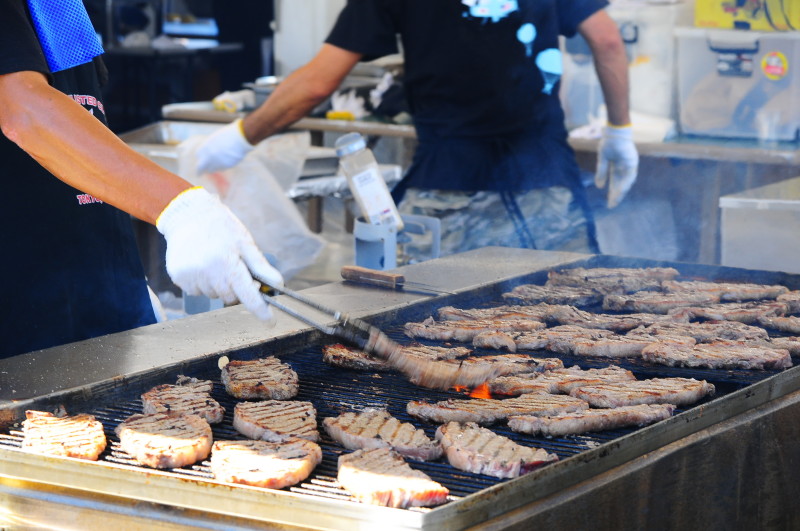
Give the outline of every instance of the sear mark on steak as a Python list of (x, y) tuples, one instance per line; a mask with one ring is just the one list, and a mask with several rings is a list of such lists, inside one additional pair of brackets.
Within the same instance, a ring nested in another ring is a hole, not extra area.
[(322, 460), (322, 449), (314, 442), (303, 439), (292, 439), (282, 442), (217, 440), (213, 445), (210, 462), (210, 468), (216, 479), (225, 482), (275, 489), (279, 489), (293, 485), (305, 480)]
[(102, 425), (93, 415), (81, 414), (70, 416), (58, 416), (48, 412), (29, 410), (26, 413), (26, 419), (22, 423), (23, 438), (21, 448), (29, 452), (54, 456), (61, 456), (96, 461), (107, 446), (107, 442)]
[(631, 406), (626, 406), (610, 409), (590, 409), (553, 416), (513, 416), (508, 419), (508, 425), (513, 431), (537, 436), (560, 437), (627, 427), (642, 427), (671, 417), (676, 406), (672, 404), (642, 404)]
[(292, 438), (301, 438), (315, 442), (319, 440), (319, 434), (317, 426), (316, 411), (311, 402), (269, 400), (253, 402), (239, 402), (234, 409), (233, 427), (241, 434), (251, 439), (279, 442)]
[(299, 390), (298, 376), (292, 367), (271, 356), (266, 358), (247, 361), (230, 361), (222, 370), (221, 378), (226, 390), (230, 395), (240, 399), (264, 399), (287, 400), (296, 396)]

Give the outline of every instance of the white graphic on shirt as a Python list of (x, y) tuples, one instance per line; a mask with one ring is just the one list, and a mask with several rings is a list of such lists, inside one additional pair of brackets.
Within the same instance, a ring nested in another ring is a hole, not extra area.
[(539, 53), (536, 58), (536, 65), (542, 73), (545, 81), (545, 85), (542, 92), (549, 95), (552, 93), (553, 88), (560, 78), (563, 71), (561, 51), (555, 48), (550, 48)]
[(462, 0), (462, 4), (470, 7), (470, 15), (477, 18), (490, 19), (494, 22), (497, 22), (509, 14), (519, 9), (518, 0)]
[(536, 29), (534, 25), (530, 23), (526, 23), (519, 28), (517, 32), (517, 38), (520, 42), (524, 44), (526, 49), (526, 55), (529, 57), (533, 54), (533, 43), (536, 37), (537, 33)]

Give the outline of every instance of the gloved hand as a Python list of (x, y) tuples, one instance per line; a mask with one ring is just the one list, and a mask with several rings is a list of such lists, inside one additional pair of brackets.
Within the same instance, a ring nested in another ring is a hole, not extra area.
[(618, 127), (609, 125), (605, 129), (598, 150), (597, 170), (595, 176), (595, 184), (599, 189), (603, 189), (609, 179), (607, 200), (608, 208), (613, 208), (617, 207), (633, 185), (637, 177), (639, 156), (632, 138), (632, 125)]
[(206, 173), (211, 173), (233, 167), (238, 163), (255, 147), (246, 140), (242, 126), (242, 119), (240, 118), (216, 131), (207, 138), (197, 149), (196, 155), (198, 175)]
[(278, 287), (283, 287), (283, 276), (271, 266), (257, 247), (247, 229), (219, 199), (201, 187), (195, 187), (184, 191), (171, 201), (157, 219), (156, 226), (167, 240), (166, 263), (167, 271), (174, 282), (189, 295), (205, 295), (211, 298), (220, 298), (227, 304), (240, 302), (260, 319), (267, 320), (271, 317), (271, 310), (262, 297), (250, 272)]
[(255, 92), (251, 89), (244, 89), (237, 91), (226, 91), (215, 97), (212, 102), (215, 109), (231, 113), (242, 111), (245, 109), (251, 109), (255, 107)]

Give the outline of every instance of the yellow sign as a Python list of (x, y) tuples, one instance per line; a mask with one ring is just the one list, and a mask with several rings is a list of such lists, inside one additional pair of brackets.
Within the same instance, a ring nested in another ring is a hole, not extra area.
[(779, 80), (786, 76), (788, 69), (788, 61), (785, 55), (780, 52), (769, 52), (762, 58), (761, 65), (762, 70), (768, 79), (775, 81)]

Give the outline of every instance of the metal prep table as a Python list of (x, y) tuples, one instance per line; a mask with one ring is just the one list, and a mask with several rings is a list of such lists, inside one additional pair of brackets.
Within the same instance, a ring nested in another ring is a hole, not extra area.
[[(595, 446), (515, 480), (504, 481), (429, 511), (386, 509), (338, 499), (309, 498), (300, 491), (280, 491), (227, 485), (159, 471), (33, 455), (0, 444), (0, 527), (120, 528), (211, 529), (531, 529), (535, 526), (558, 529), (798, 529), (800, 513), (796, 503), (800, 487), (793, 474), (799, 461), (800, 370), (796, 367), (770, 375), (752, 374), (754, 383), (691, 408), (672, 418)], [(8, 425), (26, 409), (70, 401), (77, 404), (138, 391), (154, 374), (162, 381), (202, 364), (215, 365), (220, 356), (252, 351), (275, 353), (321, 340), (313, 332), (286, 315), (279, 315), (275, 326), (269, 329), (238, 307), (233, 307), (0, 361), (0, 425)], [(569, 266), (675, 266), (686, 275), (781, 283), (793, 289), (800, 289), (800, 276), (622, 258), (499, 248), (487, 248), (400, 268), (409, 281), (432, 283), (456, 293), (437, 298), (333, 283), (303, 291), (308, 296), (379, 324), (423, 305), (425, 310), (482, 296), (494, 297), (520, 282), (541, 281), (547, 269)]]

